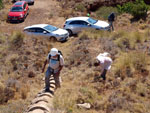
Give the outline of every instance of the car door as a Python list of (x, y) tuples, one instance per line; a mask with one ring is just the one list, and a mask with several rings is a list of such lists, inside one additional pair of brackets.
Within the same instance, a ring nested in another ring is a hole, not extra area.
[(51, 33), (42, 28), (36, 28), (35, 31), (35, 35), (47, 37), (50, 37), (51, 35)]
[(81, 30), (85, 30), (90, 28), (90, 24), (85, 21), (80, 21), (80, 24)]
[(80, 22), (79, 20), (75, 20), (75, 21), (70, 22), (69, 26), (69, 30), (70, 28), (74, 34), (75, 34), (81, 31), (81, 27)]
[(44, 32), (43, 34), (44, 30), (41, 28), (35, 28), (35, 35), (42, 36), (44, 36)]

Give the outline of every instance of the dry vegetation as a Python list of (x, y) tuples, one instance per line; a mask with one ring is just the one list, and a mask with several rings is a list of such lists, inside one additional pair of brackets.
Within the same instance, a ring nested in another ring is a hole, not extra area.
[(22, 32), (18, 31), (16, 31), (9, 35), (4, 35), (4, 33), (1, 33), (0, 40), (0, 49), (1, 57), (0, 61), (1, 66), (0, 73), (1, 80), (0, 81), (0, 89), (1, 95), (0, 100), (0, 104), (5, 106), (0, 106), (0, 112), (5, 113), (14, 113), (14, 111), (20, 113), (25, 110), (30, 101), (34, 96), (42, 87), (40, 86), (43, 81), (42, 82), (43, 75), (39, 74), (41, 71), (42, 64), (45, 57), (51, 47), (52, 46), (48, 43), (48, 39), (43, 40), (45, 39), (40, 40), (40, 38), (33, 37), (29, 37), (25, 36)]
[[(10, 29), (0, 29), (0, 31), (10, 31), (8, 32), (0, 32), (0, 66), (1, 64), (0, 73), (0, 91), (1, 95), (0, 100), (0, 113), (20, 113), (24, 111), (37, 93), (43, 88), (44, 82), (42, 80), (44, 76), (41, 72), (42, 66), (47, 54), (52, 47), (55, 47), (62, 51), (65, 59), (65, 66), (61, 74), (63, 80), (61, 88), (56, 91), (53, 104), (56, 110), (66, 113), (150, 113), (150, 73), (149, 75), (150, 67), (150, 32), (148, 24), (149, 20), (144, 21), (140, 20), (139, 22), (131, 23), (130, 19), (132, 18), (130, 14), (125, 14), (118, 16), (115, 25), (116, 32), (107, 32), (94, 30), (84, 31), (76, 37), (69, 39), (66, 43), (52, 42), (45, 38), (41, 37), (27, 36), (19, 29), (24, 26), (24, 23), (11, 25), (6, 23), (6, 17), (7, 13), (5, 11), (10, 4), (10, 2), (4, 9), (0, 11), (0, 25), (6, 25), (6, 27), (10, 27)], [(99, 82), (93, 82), (94, 77), (100, 75), (99, 68), (94, 67), (94, 62), (95, 58), (99, 53), (106, 51), (110, 53), (113, 60), (112, 70), (108, 72), (106, 84)], [(86, 13), (85, 6), (79, 3), (75, 4), (75, 9), (69, 10), (65, 10), (65, 3), (63, 0), (64, 9), (60, 14), (62, 19), (72, 16), (85, 15)], [(58, 26), (62, 21), (57, 23), (55, 12), (51, 11), (46, 19), (48, 18), (47, 23), (55, 21)], [(91, 103), (91, 109), (85, 109), (77, 107), (77, 104), (81, 104), (84, 103)], [(13, 26), (17, 26), (18, 24), (19, 28), (13, 32)], [(94, 12), (93, 17), (100, 16), (95, 14)]]
[[(150, 111), (149, 107), (149, 95), (150, 91), (149, 86), (150, 77), (149, 72), (149, 63), (150, 58), (148, 54), (148, 49), (149, 45), (147, 45), (150, 39), (149, 31), (146, 30), (144, 33), (134, 32), (119, 31), (112, 33), (108, 32), (96, 31), (85, 31), (81, 33), (77, 39), (73, 39), (72, 43), (71, 43), (64, 48), (69, 48), (72, 50), (67, 54), (66, 61), (66, 66), (62, 74), (63, 80), (63, 85), (61, 89), (56, 92), (54, 100), (54, 104), (55, 108), (63, 111), (69, 113), (103, 113), (123, 113), (128, 112), (141, 113), (145, 112), (145, 113)], [(100, 75), (98, 69), (94, 67), (93, 62), (96, 56), (99, 52), (103, 52), (105, 51), (110, 52), (114, 61), (111, 71), (107, 74), (107, 80), (106, 84), (99, 82), (97, 83), (93, 82), (94, 76)], [(76, 106), (80, 103), (91, 103), (91, 109), (83, 109)]]

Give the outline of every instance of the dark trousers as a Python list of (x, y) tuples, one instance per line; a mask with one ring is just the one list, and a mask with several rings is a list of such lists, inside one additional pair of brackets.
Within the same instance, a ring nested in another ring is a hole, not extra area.
[(113, 21), (109, 21), (109, 24), (111, 31), (114, 31)]
[(108, 70), (104, 69), (100, 76), (104, 79), (102, 80), (106, 80), (106, 75), (107, 71)]

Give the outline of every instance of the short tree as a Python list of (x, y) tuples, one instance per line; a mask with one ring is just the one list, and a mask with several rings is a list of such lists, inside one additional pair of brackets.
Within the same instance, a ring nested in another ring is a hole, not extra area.
[(134, 17), (134, 18), (138, 19), (143, 18), (147, 16), (147, 12), (150, 7), (146, 4), (145, 3), (143, 0), (137, 0), (134, 2), (130, 2), (126, 3), (123, 5), (122, 6), (120, 5), (117, 6), (118, 10), (120, 13), (124, 13), (124, 12), (132, 14)]

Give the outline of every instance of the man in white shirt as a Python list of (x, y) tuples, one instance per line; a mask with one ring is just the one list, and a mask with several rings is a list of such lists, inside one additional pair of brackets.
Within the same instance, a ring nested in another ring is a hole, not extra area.
[(96, 79), (102, 77), (105, 82), (106, 78), (106, 74), (108, 70), (110, 70), (112, 62), (112, 60), (109, 56), (110, 54), (106, 52), (102, 53), (104, 54), (101, 53), (96, 57), (97, 61), (97, 63), (95, 63), (95, 66), (101, 66), (101, 74), (98, 78), (97, 76)]
[(60, 87), (60, 72), (62, 69), (64, 64), (64, 60), (62, 55), (60, 53), (56, 48), (52, 48), (49, 54), (48, 55), (46, 60), (45, 61), (44, 66), (42, 72), (44, 72), (46, 64), (48, 63), (49, 64), (47, 70), (45, 74), (45, 89), (46, 87), (45, 91), (49, 91), (50, 84), (49, 80), (51, 75), (53, 75), (55, 80), (56, 86), (56, 88)]

